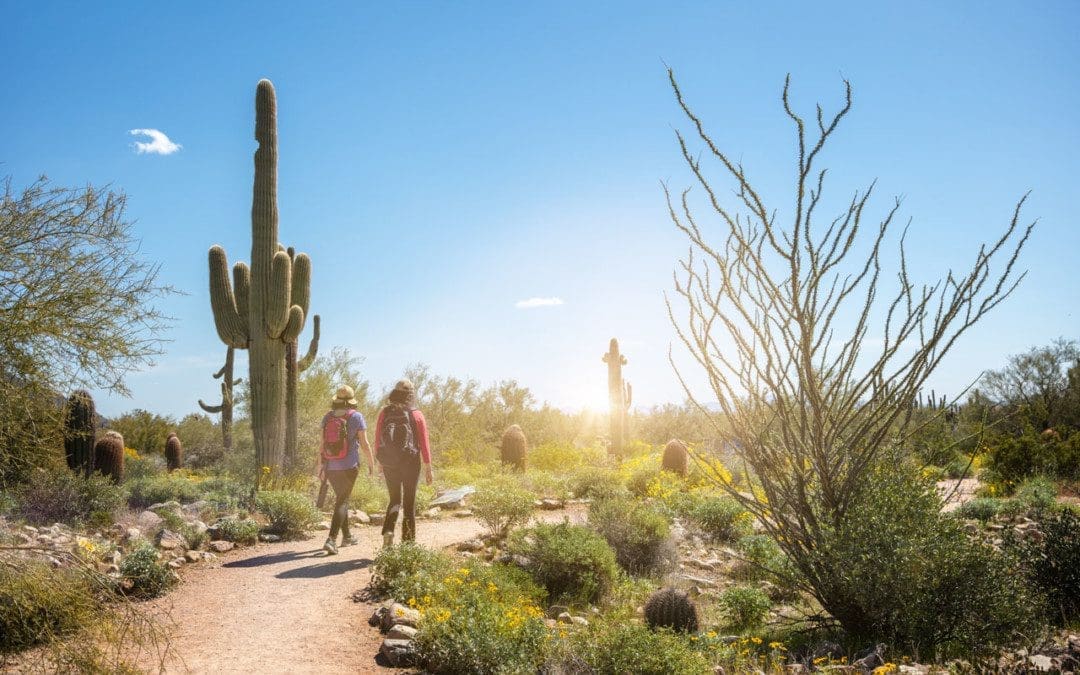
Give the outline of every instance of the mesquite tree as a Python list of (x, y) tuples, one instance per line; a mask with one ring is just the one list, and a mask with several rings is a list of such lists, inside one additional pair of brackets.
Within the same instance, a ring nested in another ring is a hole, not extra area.
[[(760, 485), (760, 493), (752, 496), (726, 484), (728, 491), (778, 540), (826, 609), (839, 616), (818, 583), (824, 571), (813, 568), (813, 551), (826, 530), (837, 526), (886, 453), (904, 440), (916, 395), (959, 337), (1012, 292), (1024, 275), (1013, 268), (1034, 224), (1020, 227), (1021, 198), (1000, 238), (979, 248), (969, 271), (948, 273), (936, 283), (920, 284), (910, 277), (901, 235), (896, 259), (889, 260), (883, 251), (901, 202), (897, 198), (878, 221), (869, 224), (865, 211), (874, 186), (856, 192), (835, 217), (818, 220), (826, 173), (815, 166), (823, 148), (851, 107), (851, 86), (846, 82), (846, 104), (829, 118), (818, 105), (815, 123), (809, 124), (790, 107), (788, 79), (783, 86), (782, 104), (796, 131), (797, 149), (793, 211), (784, 225), (742, 168), (720, 150), (686, 102), (672, 72), (668, 72), (674, 95), (705, 149), (705, 161), (715, 162), (734, 185), (734, 208), (725, 202), (716, 180), (708, 176), (702, 160), (682, 133), (675, 132), (684, 158), (704, 193), (708, 219), (720, 228), (718, 238), (705, 229), (706, 217), (690, 204), (689, 189), (675, 196), (665, 187), (671, 220), (690, 239), (689, 255), (676, 267), (674, 297), (668, 297), (669, 316), (681, 341), (706, 377), (720, 413), (698, 406), (712, 417), (716, 432), (743, 460), (743, 475)], [(896, 268), (896, 288), (887, 290), (881, 266), (893, 262)], [(671, 360), (689, 396), (693, 396), (684, 376)]]

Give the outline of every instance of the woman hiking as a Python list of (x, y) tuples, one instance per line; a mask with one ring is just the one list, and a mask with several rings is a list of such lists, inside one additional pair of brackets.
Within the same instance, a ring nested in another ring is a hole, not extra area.
[(425, 418), (416, 405), (415, 388), (411, 380), (403, 379), (398, 381), (389, 395), (387, 405), (380, 410), (376, 426), (376, 456), (386, 480), (389, 496), (389, 502), (382, 530), (384, 546), (392, 546), (398, 513), (403, 511), (402, 522), (402, 541), (415, 541), (415, 498), (422, 463), (424, 468), (426, 484), (430, 485), (433, 481), (429, 440)]
[(358, 542), (350, 535), (348, 516), (348, 500), (359, 472), (359, 449), (363, 450), (370, 477), (374, 468), (372, 454), (367, 438), (365, 421), (362, 414), (356, 410), (357, 402), (352, 387), (342, 385), (331, 402), (331, 409), (322, 420), (322, 446), (320, 454), (320, 478), (328, 481), (333, 488), (335, 500), (329, 536), (323, 547), (328, 555), (335, 555), (338, 551), (335, 541), (340, 530), (342, 537), (341, 546), (349, 546)]

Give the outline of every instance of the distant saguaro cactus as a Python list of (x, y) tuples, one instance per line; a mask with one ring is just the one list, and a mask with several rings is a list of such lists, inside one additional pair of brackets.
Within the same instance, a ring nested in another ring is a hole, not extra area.
[(175, 432), (171, 432), (168, 436), (165, 446), (165, 454), (167, 467), (167, 471), (171, 472), (182, 467), (183, 463), (183, 448), (180, 440)]
[(234, 387), (242, 384), (242, 379), (233, 379), (234, 347), (228, 346), (226, 356), (225, 363), (221, 369), (212, 376), (216, 379), (222, 378), (221, 389), (222, 399), (219, 405), (210, 405), (199, 399), (198, 404), (206, 412), (210, 414), (221, 414), (220, 423), (222, 434), (223, 447), (226, 453), (232, 449), (232, 425), (233, 419)]
[(662, 457), (661, 469), (673, 472), (684, 477), (688, 474), (688, 447), (683, 441), (676, 439), (672, 439), (665, 446)]
[(605, 353), (602, 360), (608, 365), (608, 378), (610, 409), (610, 429), (611, 445), (608, 451), (618, 456), (622, 455), (626, 439), (629, 433), (628, 424), (628, 411), (630, 407), (632, 398), (632, 389), (629, 383), (622, 380), (622, 366), (627, 364), (627, 358), (620, 354), (617, 338), (611, 338), (609, 346), (609, 352)]
[(647, 625), (652, 629), (667, 627), (677, 632), (697, 632), (699, 625), (696, 607), (687, 595), (670, 587), (657, 590), (647, 600), (644, 607)]
[(235, 348), (249, 350), (249, 376), (251, 421), (257, 460), (260, 466), (276, 468), (282, 465), (285, 443), (286, 345), (297, 340), (309, 309), (311, 258), (302, 253), (291, 256), (278, 241), (276, 97), (272, 83), (263, 79), (257, 85), (255, 137), (259, 144), (254, 156), (255, 172), (252, 207), (252, 234), (251, 267), (239, 262), (232, 268), (233, 280), (230, 285), (228, 261), (224, 249), (216, 245), (209, 250), (210, 296), (217, 332), (224, 343)]
[(64, 413), (65, 428), (64, 445), (67, 464), (71, 470), (84, 476), (89, 476), (93, 468), (96, 419), (94, 400), (88, 391), (80, 389), (73, 392), (66, 402)]
[(503, 433), (500, 444), (500, 459), (503, 464), (512, 466), (518, 471), (525, 471), (527, 464), (527, 439), (521, 427), (516, 424), (512, 424)]
[(118, 483), (122, 482), (124, 477), (124, 439), (119, 432), (111, 430), (106, 432), (96, 442), (94, 448), (94, 471), (110, 478), (113, 482)]

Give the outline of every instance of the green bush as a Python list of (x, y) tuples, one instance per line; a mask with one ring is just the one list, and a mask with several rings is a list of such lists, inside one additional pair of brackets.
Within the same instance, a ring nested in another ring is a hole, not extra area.
[(689, 514), (690, 519), (712, 540), (722, 542), (730, 542), (749, 532), (751, 528), (751, 519), (748, 513), (732, 498), (725, 496), (716, 496), (700, 500), (693, 507)]
[(497, 538), (504, 538), (510, 530), (527, 522), (532, 513), (534, 498), (533, 494), (523, 489), (512, 476), (500, 476), (480, 483), (477, 491), (470, 499), (470, 507), (477, 519)]
[(1036, 509), (1048, 509), (1053, 507), (1056, 501), (1057, 489), (1053, 481), (1044, 476), (1031, 476), (1021, 482), (1014, 495), (1016, 499), (1029, 508)]
[(176, 578), (172, 571), (158, 562), (158, 553), (155, 547), (148, 542), (142, 542), (124, 557), (120, 565), (121, 587), (126, 594), (141, 598), (153, 598), (163, 594), (175, 583)]
[(260, 491), (256, 498), (256, 509), (267, 517), (270, 522), (268, 530), (284, 538), (294, 538), (301, 537), (319, 521), (321, 516), (307, 495), (287, 490)]
[(632, 574), (648, 575), (661, 573), (675, 565), (676, 551), (670, 535), (670, 527), (666, 516), (654, 507), (636, 500), (612, 498), (595, 501), (591, 504), (589, 512), (589, 525), (600, 533), (615, 552), (616, 559), (621, 567)]
[(539, 497), (547, 497), (559, 499), (566, 499), (569, 495), (569, 479), (565, 476), (559, 476), (550, 471), (544, 471), (531, 468), (522, 477), (524, 487)]
[(382, 597), (394, 598), (403, 602), (410, 598), (419, 598), (435, 594), (438, 590), (442, 581), (453, 570), (453, 562), (447, 555), (412, 542), (403, 542), (396, 546), (382, 548), (375, 557), (370, 585), (372, 591)]
[(190, 503), (198, 500), (201, 495), (200, 486), (181, 472), (154, 475), (129, 481), (125, 484), (129, 491), (129, 504), (134, 508), (146, 508), (154, 504), (175, 501), (182, 503)]
[(528, 456), (528, 462), (531, 469), (552, 472), (564, 472), (581, 467), (589, 467), (602, 463), (605, 459), (605, 453), (601, 448), (595, 447), (579, 448), (569, 443), (546, 442), (530, 449)]
[(1080, 432), (1075, 432), (1063, 439), (1056, 436), (1044, 437), (1029, 426), (1019, 437), (1005, 437), (993, 444), (988, 455), (987, 466), (1005, 482), (1021, 480), (1026, 477), (1040, 474), (1075, 479), (1080, 477)]
[(687, 637), (675, 634), (668, 630), (653, 631), (641, 623), (629, 621), (602, 621), (595, 621), (585, 630), (572, 634), (567, 641), (552, 657), (546, 672), (584, 672), (610, 674), (632, 673), (636, 675), (696, 675), (712, 672), (705, 656), (693, 647), (694, 641)]
[(160, 475), (164, 472), (165, 468), (164, 458), (159, 455), (150, 455), (146, 456), (140, 455), (136, 452), (132, 455), (126, 449), (125, 454), (125, 478), (128, 482), (135, 480)]
[(527, 570), (539, 584), (545, 588), (552, 599), (586, 603), (599, 601), (611, 588), (619, 571), (614, 552), (602, 537), (589, 529), (563, 522), (557, 525), (541, 524), (529, 529), (517, 531), (511, 539), (510, 551), (528, 558)]
[(112, 523), (112, 513), (123, 505), (123, 489), (115, 485), (106, 477), (95, 475), (84, 478), (70, 471), (62, 469), (54, 472), (35, 471), (27, 484), (18, 491), (18, 514), (32, 524), (45, 525), (60, 522), (75, 525), (91, 521), (96, 525)]
[(719, 605), (723, 608), (727, 621), (727, 625), (733, 630), (740, 632), (757, 629), (762, 625), (768, 614), (771, 604), (769, 599), (763, 591), (757, 588), (748, 586), (735, 586), (724, 590), (719, 599)]
[(249, 502), (252, 489), (251, 485), (243, 483), (230, 476), (211, 476), (198, 483), (197, 487), (200, 492), (200, 498), (219, 511), (231, 511)]
[(996, 516), (1002, 508), (1003, 500), (994, 498), (982, 497), (976, 498), (964, 503), (954, 511), (955, 515), (961, 518), (979, 520), (985, 522), (990, 520)]
[(255, 544), (258, 540), (258, 535), (261, 529), (259, 525), (256, 521), (249, 519), (226, 518), (217, 522), (215, 526), (222, 539), (243, 545), (250, 545)]
[(350, 508), (362, 510), (369, 513), (384, 512), (388, 504), (388, 496), (385, 483), (380, 477), (369, 477), (365, 474), (358, 477), (349, 498)]
[(607, 468), (594, 466), (577, 469), (568, 479), (569, 489), (575, 497), (597, 499), (629, 495), (619, 478), (617, 472)]
[(772, 537), (764, 534), (753, 534), (744, 536), (737, 541), (735, 547), (742, 559), (735, 569), (735, 576), (745, 581), (768, 581), (785, 590), (791, 591), (798, 583), (798, 575), (790, 559), (786, 556)]
[(945, 465), (944, 469), (946, 477), (950, 479), (972, 478), (975, 477), (976, 471), (975, 465), (972, 461), (970, 456), (962, 455), (957, 455)]
[(68, 568), (54, 569), (41, 562), (26, 560), (9, 560), (0, 565), (0, 655), (12, 654), (75, 632), (94, 619), (100, 607), (88, 578), (78, 570)]
[(1080, 513), (1073, 509), (1068, 508), (1057, 512), (1039, 512), (1036, 516), (1042, 535), (1041, 542), (1030, 538), (1020, 542), (1012, 542), (1017, 549), (1025, 571), (1032, 584), (1046, 597), (1050, 611), (1050, 620), (1057, 625), (1065, 626), (1080, 620)]

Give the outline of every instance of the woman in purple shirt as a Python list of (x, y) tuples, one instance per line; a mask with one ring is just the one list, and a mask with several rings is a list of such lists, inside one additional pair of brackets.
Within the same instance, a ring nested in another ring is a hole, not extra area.
[(320, 451), (320, 479), (325, 478), (333, 488), (335, 501), (329, 536), (323, 547), (329, 556), (337, 553), (336, 539), (340, 530), (342, 537), (341, 546), (347, 546), (357, 543), (350, 533), (348, 518), (348, 500), (358, 475), (360, 458), (359, 451), (363, 450), (370, 476), (374, 471), (373, 457), (366, 434), (366, 425), (362, 414), (356, 410), (357, 401), (352, 388), (348, 386), (342, 386), (337, 391), (332, 403), (332, 409), (323, 418), (321, 427), (325, 428), (332, 419), (344, 417), (346, 421), (348, 449), (343, 458), (328, 458)]

